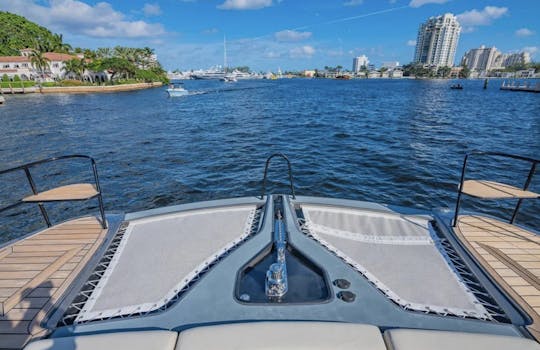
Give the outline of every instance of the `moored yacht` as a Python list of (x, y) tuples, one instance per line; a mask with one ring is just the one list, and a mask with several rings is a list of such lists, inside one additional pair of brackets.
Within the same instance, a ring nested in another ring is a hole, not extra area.
[[(75, 155), (44, 160), (1, 171), (0, 175), (19, 173), (30, 185), (32, 193), (0, 211), (31, 204), (37, 205), (48, 228), (0, 246), (0, 347), (31, 350), (90, 349), (324, 349), (414, 350), (433, 349), (540, 349), (540, 236), (535, 231), (514, 224), (523, 200), (540, 198), (529, 190), (539, 160), (497, 153), (474, 153), (465, 157), (455, 212), (442, 210), (424, 211), (383, 204), (333, 198), (296, 196), (290, 162), (283, 154), (272, 155), (266, 163), (260, 196), (207, 201), (123, 214), (107, 214), (104, 208), (96, 163), (91, 157)], [(479, 157), (509, 158), (532, 166), (522, 187), (468, 177), (467, 165)], [(44, 163), (88, 160), (94, 183), (79, 183), (46, 189), (37, 188), (32, 176)], [(518, 199), (518, 203), (510, 221), (460, 210), (464, 197)], [(55, 201), (77, 201), (95, 199), (100, 210), (98, 216), (84, 216), (53, 225), (43, 204)], [(267, 172), (272, 159), (282, 158), (288, 165), (289, 194), (267, 194)]]

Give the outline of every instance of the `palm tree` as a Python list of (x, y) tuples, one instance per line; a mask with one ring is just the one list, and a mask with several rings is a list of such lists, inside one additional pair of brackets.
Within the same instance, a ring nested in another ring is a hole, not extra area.
[(83, 67), (82, 66), (82, 60), (80, 60), (75, 58), (66, 62), (62, 70), (66, 71), (66, 75), (70, 73), (72, 73), (81, 80), (82, 80)]
[(110, 58), (113, 56), (113, 52), (111, 48), (106, 47), (104, 48), (98, 48), (96, 51), (96, 57), (99, 58), (103, 59), (106, 58)]
[(30, 53), (30, 58), (32, 66), (39, 72), (40, 76), (40, 78), (44, 78), (45, 72), (47, 69), (51, 69), (49, 64), (50, 60), (46, 57), (44, 56), (44, 52), (40, 50), (36, 49), (33, 49), (31, 55)]
[(72, 51), (73, 49), (71, 45), (63, 42), (63, 35), (61, 34), (53, 34), (53, 39), (49, 42), (48, 49), (47, 51), (63, 53), (68, 53)]

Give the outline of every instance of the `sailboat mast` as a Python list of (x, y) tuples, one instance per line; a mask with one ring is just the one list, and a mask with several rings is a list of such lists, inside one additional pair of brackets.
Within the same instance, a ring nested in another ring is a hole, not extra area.
[(223, 64), (224, 68), (224, 71), (227, 72), (227, 55), (226, 42), (226, 38), (224, 34), (224, 66)]

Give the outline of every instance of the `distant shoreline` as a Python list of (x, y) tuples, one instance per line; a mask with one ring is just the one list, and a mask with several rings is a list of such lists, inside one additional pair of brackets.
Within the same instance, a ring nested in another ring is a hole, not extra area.
[(22, 88), (13, 87), (12, 89), (8, 88), (3, 88), (2, 91), (5, 94), (16, 94), (39, 93), (47, 94), (56, 93), (71, 93), (75, 94), (82, 93), (108, 93), (130, 91), (159, 87), (163, 85), (161, 82), (155, 82), (151, 83), (146, 83), (124, 84), (118, 85), (96, 86), (76, 86), (54, 87), (36, 87), (38, 86)]

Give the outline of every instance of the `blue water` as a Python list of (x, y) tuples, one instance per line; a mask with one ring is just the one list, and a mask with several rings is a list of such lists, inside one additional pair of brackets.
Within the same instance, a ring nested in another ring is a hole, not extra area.
[[(164, 88), (113, 94), (7, 96), (7, 104), (0, 108), (0, 169), (10, 168), (26, 162), (58, 155), (81, 153), (93, 156), (97, 161), (107, 210), (128, 212), (193, 201), (259, 194), (264, 162), (267, 156), (275, 152), (283, 152), (291, 158), (297, 194), (349, 198), (422, 208), (453, 207), (464, 153), (475, 149), (506, 152), (540, 158), (540, 94), (499, 91), (500, 81), (491, 81), (488, 90), (482, 90), (482, 81), (464, 81), (464, 90), (450, 90), (451, 81), (371, 80), (323, 80), (285, 79), (276, 81), (242, 81), (233, 84), (205, 81), (187, 81), (184, 86), (193, 93), (186, 97), (168, 99)], [(0, 242), (41, 227), (43, 223), (35, 206), (24, 206), (1, 214)], [(508, 167), (506, 163), (492, 162), (490, 167), (479, 160), (471, 163), (471, 176), (506, 181), (521, 186), (527, 173), (526, 166)], [(82, 177), (83, 165), (62, 163), (33, 171), (38, 188), (46, 188), (53, 183), (69, 183)], [(7, 205), (28, 194), (29, 188), (22, 173), (0, 176), (0, 205)], [(78, 204), (46, 204), (53, 222), (64, 220), (81, 211), (96, 212), (96, 204), (92, 201)], [(488, 213), (508, 217), (515, 202), (478, 202), (466, 198), (464, 209), (483, 209)], [(524, 203), (517, 222), (538, 227), (539, 200)], [(285, 169), (277, 163), (270, 175), (272, 191), (287, 192)], [(540, 174), (533, 180), (532, 189), (540, 192)]]

